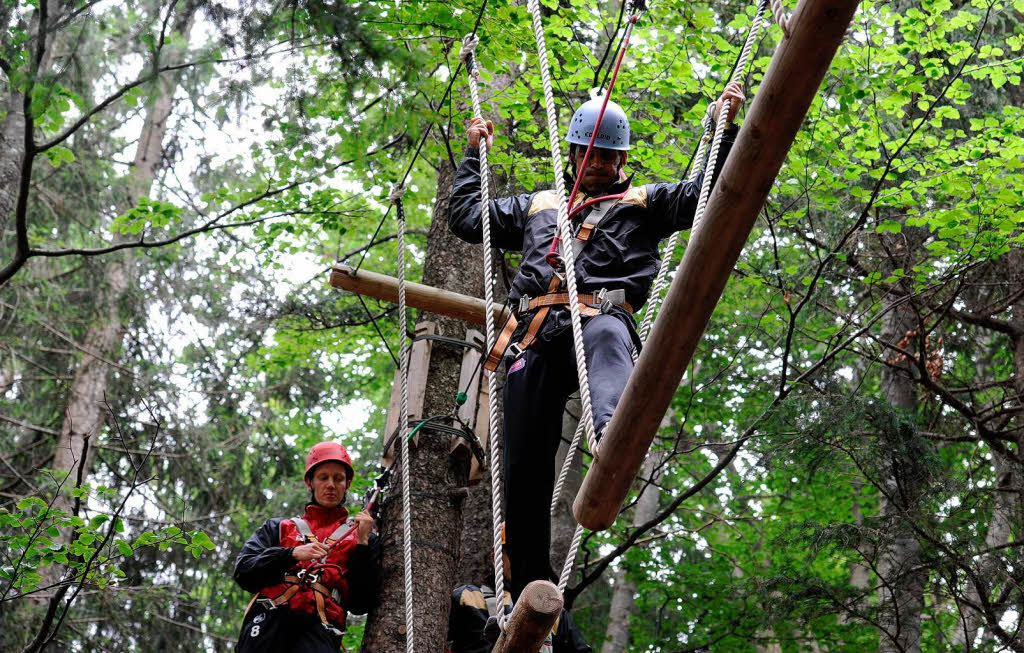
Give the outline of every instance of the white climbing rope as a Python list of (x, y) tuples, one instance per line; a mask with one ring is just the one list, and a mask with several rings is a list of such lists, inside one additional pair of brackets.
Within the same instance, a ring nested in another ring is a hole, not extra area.
[(413, 623), (414, 619), (412, 560), (412, 541), (409, 458), (409, 440), (408, 436), (409, 424), (408, 389), (407, 318), (405, 270), (405, 218), (402, 200), (405, 190), (404, 185), (398, 185), (392, 191), (390, 200), (396, 206), (398, 258), (398, 292), (400, 352), (399, 359), (401, 386), (401, 399), (399, 431), (401, 467), (403, 519), (403, 546), (406, 646), (407, 653), (414, 653)]
[[(485, 369), (488, 391), (488, 406), (492, 512), (494, 587), (499, 607), (504, 604), (504, 571), (501, 536), (503, 518), (501, 495), (501, 464), (497, 388), (495, 373)], [(481, 213), (485, 307), (486, 352), (491, 350), (495, 341), (495, 334), (493, 290), (493, 268), (489, 213), (490, 191), (490, 173), (488, 159), (487, 139), (485, 135), (481, 139), (479, 151), (481, 186)], [(465, 62), (469, 78), (469, 86), (474, 118), (483, 118), (478, 86), (479, 70), (472, 57), (480, 39), (474, 34), (470, 34), (464, 39), (460, 57)], [(497, 616), (500, 629), (504, 631), (507, 618), (504, 611), (499, 608)]]
[[(730, 110), (731, 100), (726, 97), (718, 113), (714, 135), (708, 156), (706, 167), (707, 173), (704, 177), (691, 231), (691, 240), (702, 226), (704, 214), (710, 194), (720, 146), (725, 130), (726, 121)], [(739, 58), (733, 72), (730, 82), (739, 82), (745, 77), (746, 65), (761, 28), (765, 6), (765, 2), (759, 2), (757, 10)]]
[(776, 23), (779, 25), (786, 37), (790, 37), (789, 24), (792, 14), (786, 11), (782, 3), (782, 0), (770, 0), (771, 10)]
[(568, 214), (568, 203), (564, 181), (561, 174), (563, 163), (549, 63), (538, 0), (526, 0), (534, 29), (543, 88), (552, 162), (555, 180), (555, 190), (558, 200), (557, 221), (561, 242), (566, 244), (563, 253), (573, 338), (584, 428), (591, 451), (596, 458), (598, 454), (598, 445), (595, 432), (585, 353), (582, 336), (582, 326), (579, 306), (575, 267), (575, 255), (571, 246), (574, 237)]
[(554, 516), (564, 483), (575, 459), (575, 455), (578, 449), (584, 427), (584, 421), (578, 420), (573, 439), (570, 444), (564, 460), (552, 494), (551, 511), (552, 516)]

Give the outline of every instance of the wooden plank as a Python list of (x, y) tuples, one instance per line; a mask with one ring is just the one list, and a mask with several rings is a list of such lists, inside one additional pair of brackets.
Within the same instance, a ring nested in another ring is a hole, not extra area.
[[(412, 282), (406, 282), (406, 298), (408, 306), (455, 318), (471, 323), (483, 325), (485, 321), (485, 304), (484, 300)], [(333, 267), (330, 279), (331, 285), (354, 293), (394, 303), (398, 302), (398, 278), (363, 270), (356, 271), (351, 266), (337, 264)], [(504, 305), (496, 304), (493, 307), (497, 329), (502, 325), (506, 314)]]
[(856, 10), (859, 0), (801, 0), (790, 22), (790, 37), (784, 39), (776, 50), (735, 144), (714, 189), (702, 224), (693, 234), (652, 331), (600, 445), (597, 458), (593, 462), (573, 505), (578, 522), (591, 530), (607, 529), (614, 521), (651, 444), (681, 378), (695, 350), (778, 173)]
[[(467, 394), (467, 402), (458, 408), (458, 417), (474, 431), (474, 436), (479, 434), (480, 410), (482, 406), (485, 434), (487, 430), (486, 426), (487, 414), (487, 398), (486, 383), (481, 384), (482, 368), (480, 364), (481, 351), (468, 347), (463, 350), (463, 357), (458, 387), (460, 391), (464, 390)], [(474, 456), (472, 460), (469, 481), (472, 486), (483, 478), (484, 467)], [(466, 335), (466, 341), (471, 342), (482, 348), (484, 344), (484, 334), (474, 329), (468, 329)], [(460, 447), (470, 448), (464, 438), (453, 435), (451, 441), (451, 453)], [(484, 451), (488, 450), (486, 438), (481, 440)]]
[[(426, 389), (426, 380), (433, 340), (416, 340), (411, 345), (409, 364), (409, 380), (408, 384), (409, 400), (408, 408), (410, 421), (424, 417), (423, 412)], [(397, 428), (400, 420), (401, 396), (401, 371), (396, 369), (394, 376), (384, 434), (384, 442), (387, 443)], [(414, 331), (415, 335), (432, 335), (437, 333), (437, 324), (431, 321), (424, 321), (417, 324)], [(382, 454), (381, 465), (388, 468), (394, 460), (394, 450), (399, 441), (395, 440), (387, 450)], [(418, 443), (418, 435), (413, 438), (412, 445)]]
[(529, 583), (524, 589), (514, 607), (505, 631), (501, 634), (492, 653), (536, 653), (554, 626), (563, 606), (563, 599), (558, 589), (553, 583), (541, 580)]

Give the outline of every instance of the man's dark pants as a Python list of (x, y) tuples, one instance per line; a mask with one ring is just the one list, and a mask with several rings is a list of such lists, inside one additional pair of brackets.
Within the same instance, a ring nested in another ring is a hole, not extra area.
[(294, 610), (286, 606), (268, 609), (256, 602), (246, 613), (235, 653), (337, 653), (341, 646), (341, 637), (333, 634), (324, 627), (318, 617), (300, 610)]
[[(511, 565), (512, 593), (515, 600), (530, 581), (550, 578), (550, 507), (556, 474), (554, 461), (561, 438), (562, 416), (568, 396), (578, 388), (576, 367), (571, 329), (549, 342), (536, 344), (510, 365), (504, 390), (504, 480), (507, 545)], [(583, 338), (596, 431), (600, 432), (610, 419), (633, 367), (631, 354), (634, 345), (629, 329), (621, 319), (608, 313), (583, 320)]]

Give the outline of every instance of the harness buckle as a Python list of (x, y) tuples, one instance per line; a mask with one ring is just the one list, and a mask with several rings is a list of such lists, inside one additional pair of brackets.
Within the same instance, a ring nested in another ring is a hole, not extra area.
[(268, 611), (272, 610), (277, 609), (277, 607), (272, 600), (266, 597), (261, 597), (257, 599), (256, 604)]
[(509, 357), (513, 360), (517, 359), (523, 354), (523, 350), (518, 343), (513, 343), (508, 346), (505, 355)]
[(602, 288), (597, 295), (597, 299), (600, 305), (600, 311), (603, 313), (609, 313), (613, 306), (620, 305), (625, 303), (625, 289), (618, 289), (610, 290), (606, 288)]
[(525, 294), (520, 297), (519, 302), (517, 313), (522, 314), (526, 313), (529, 309), (530, 296)]

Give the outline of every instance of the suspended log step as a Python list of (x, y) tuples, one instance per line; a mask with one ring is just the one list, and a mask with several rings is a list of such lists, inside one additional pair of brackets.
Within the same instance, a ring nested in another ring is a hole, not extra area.
[[(408, 306), (469, 322), (483, 325), (485, 321), (485, 303), (482, 299), (435, 288), (427, 285), (406, 281), (406, 299)], [(394, 303), (398, 302), (398, 278), (364, 270), (357, 271), (349, 265), (337, 264), (333, 267), (330, 279), (331, 285), (360, 295)], [(494, 310), (496, 324), (500, 327), (504, 319), (505, 309), (504, 305), (496, 304)]]
[(551, 582), (538, 580), (530, 583), (525, 587), (514, 607), (506, 627), (494, 647), (493, 653), (537, 653), (547, 635), (551, 633), (563, 606), (563, 599), (557, 587)]
[(790, 20), (790, 37), (784, 38), (775, 52), (735, 144), (712, 193), (702, 224), (694, 231), (661, 310), (574, 503), (574, 514), (579, 524), (596, 531), (612, 526), (720, 297), (778, 173), (857, 8), (859, 0), (801, 0)]

